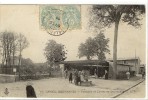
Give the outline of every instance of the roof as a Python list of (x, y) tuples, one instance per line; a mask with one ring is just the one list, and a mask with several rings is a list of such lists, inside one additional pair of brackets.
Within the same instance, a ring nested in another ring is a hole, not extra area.
[(63, 61), (59, 63), (62, 64), (73, 64), (86, 65), (100, 65), (109, 66), (109, 62), (105, 61), (101, 61), (101, 62), (98, 60), (78, 60), (76, 61)]
[[(128, 58), (119, 58), (116, 60), (136, 60), (134, 59), (138, 60), (136, 59), (140, 60), (140, 58), (138, 57), (132, 57)], [(108, 61), (112, 61), (114, 59), (110, 58), (108, 59), (106, 60)]]
[(145, 67), (145, 64), (141, 64), (140, 67)]
[[(125, 64), (118, 64), (117, 62), (117, 66), (118, 65), (126, 66), (133, 67), (133, 65)], [(109, 64), (113, 66), (113, 62), (109, 62)]]
[(130, 66), (132, 67), (134, 65), (124, 64), (118, 64), (117, 65), (127, 66), (131, 67)]

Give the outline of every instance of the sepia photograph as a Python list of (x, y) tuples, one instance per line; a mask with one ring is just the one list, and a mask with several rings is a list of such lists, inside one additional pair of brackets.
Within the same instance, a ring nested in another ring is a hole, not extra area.
[(146, 98), (146, 25), (146, 5), (138, 4), (75, 4), (77, 5), (59, 4), (54, 5), (48, 4), (34, 4), (30, 5), (26, 4), (24, 5), (20, 4), (16, 5), (1, 5), (0, 6), (0, 98)]

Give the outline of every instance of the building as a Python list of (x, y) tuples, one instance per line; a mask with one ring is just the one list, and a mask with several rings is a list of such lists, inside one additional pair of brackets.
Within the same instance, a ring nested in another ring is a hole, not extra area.
[[(95, 68), (97, 71), (97, 76), (100, 77), (104, 77), (105, 73), (105, 69), (108, 73), (108, 76), (111, 80), (113, 77), (114, 72), (113, 69), (113, 61), (111, 60), (100, 62), (97, 60), (79, 60), (77, 61), (66, 61), (60, 62), (60, 67), (64, 75), (64, 70), (66, 70), (66, 69), (70, 71), (74, 69), (76, 69), (80, 71), (85, 70), (87, 70), (88, 71), (90, 76), (93, 75), (94, 75)], [(136, 62), (140, 60), (135, 59), (137, 60), (133, 59), (135, 60), (131, 59), (122, 59), (121, 61), (121, 59), (116, 62), (118, 62), (117, 65), (117, 78), (126, 78), (126, 73), (128, 70), (131, 74), (131, 76), (134, 76), (135, 75), (137, 70), (136, 71), (136, 66), (133, 64), (137, 63), (136, 64), (138, 67), (138, 62)]]
[(71, 71), (75, 69), (77, 69), (79, 71), (85, 70), (86, 72), (86, 69), (89, 73), (89, 75), (94, 75), (95, 68), (97, 70), (98, 76), (99, 77), (103, 77), (104, 73), (105, 75), (105, 70), (109, 71), (109, 62), (106, 61), (100, 62), (97, 60), (80, 60), (76, 61), (66, 61), (60, 62), (60, 67), (63, 73), (66, 69), (70, 71)]
[[(126, 72), (130, 72), (130, 75), (131, 77), (136, 75), (136, 67), (128, 64), (117, 64), (117, 78), (120, 79), (125, 79), (126, 77)], [(113, 62), (109, 62), (110, 66), (109, 64), (109, 78), (113, 78), (114, 71), (113, 70)]]
[(145, 64), (141, 64), (139, 68), (139, 74), (143, 74), (141, 73), (145, 72), (146, 68), (145, 69)]
[[(131, 66), (131, 68), (130, 66), (131, 70), (135, 70), (135, 74), (138, 74), (139, 73), (140, 63), (141, 61), (139, 57), (135, 57), (131, 58), (118, 58), (117, 63), (119, 65), (126, 65)], [(111, 59), (106, 60), (112, 62), (114, 61)]]

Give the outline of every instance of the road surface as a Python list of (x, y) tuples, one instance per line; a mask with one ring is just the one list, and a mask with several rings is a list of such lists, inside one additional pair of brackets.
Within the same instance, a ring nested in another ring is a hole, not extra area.
[(145, 85), (146, 87), (145, 82), (144, 80), (143, 82), (136, 86), (127, 91), (119, 96), (117, 97), (120, 98), (144, 98), (145, 96), (145, 91), (146, 91), (145, 87), (146, 89)]

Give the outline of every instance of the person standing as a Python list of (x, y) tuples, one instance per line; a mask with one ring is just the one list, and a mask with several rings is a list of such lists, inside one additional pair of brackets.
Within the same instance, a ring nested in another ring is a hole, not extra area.
[(77, 79), (78, 83), (80, 83), (81, 86), (81, 71), (79, 71), (78, 74), (78, 81)]
[(145, 71), (142, 71), (142, 79), (146, 78), (145, 77)]
[(77, 68), (74, 73), (74, 81), (75, 85), (78, 85), (78, 73)]
[(37, 98), (36, 94), (31, 82), (28, 82), (26, 88), (26, 92), (27, 98)]
[(127, 70), (126, 74), (128, 81), (130, 78), (130, 72), (128, 71)]
[(67, 68), (64, 72), (65, 79), (66, 79), (68, 75), (68, 71)]
[(105, 70), (105, 78), (107, 81), (108, 77), (108, 72), (109, 71)]
[(70, 72), (69, 78), (69, 82), (72, 83), (72, 72)]
[(95, 68), (94, 73), (96, 80), (97, 78), (97, 70)]

